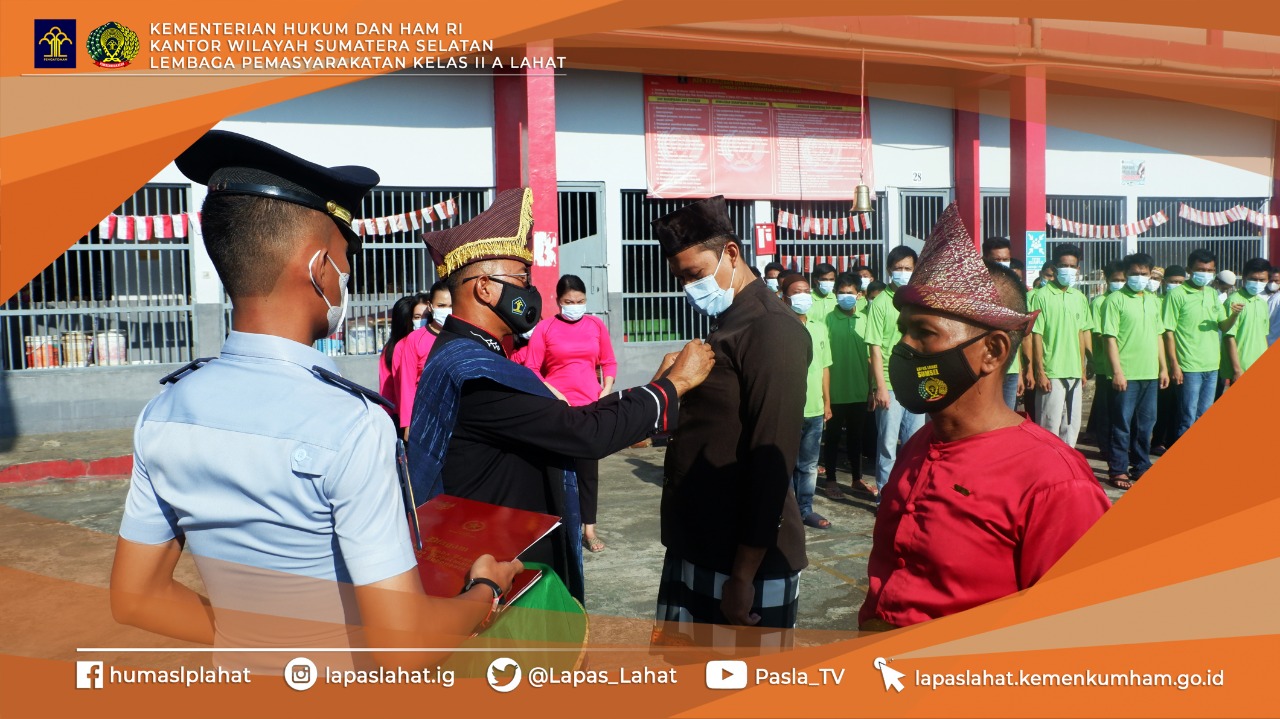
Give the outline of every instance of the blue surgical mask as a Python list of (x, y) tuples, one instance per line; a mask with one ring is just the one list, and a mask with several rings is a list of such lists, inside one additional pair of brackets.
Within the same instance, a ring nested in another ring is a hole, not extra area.
[(834, 289), (835, 284), (834, 281), (818, 281), (818, 290), (821, 295), (826, 296), (830, 294)]
[(779, 282), (778, 278), (765, 278), (764, 281), (767, 287), (772, 291), (776, 293), (779, 289)]
[(1078, 272), (1076, 268), (1064, 267), (1056, 269), (1056, 281), (1060, 286), (1069, 287), (1073, 286), (1076, 281)]
[(1124, 288), (1126, 283), (1123, 281), (1114, 281), (1108, 283), (1108, 287), (1111, 292), (1118, 291)]
[(900, 287), (904, 286), (908, 284), (912, 275), (912, 271), (906, 270), (894, 270), (891, 274), (891, 279), (892, 283)]
[(1246, 281), (1244, 284), (1244, 289), (1249, 295), (1254, 296), (1261, 294), (1266, 289), (1267, 283), (1266, 281)]
[(1138, 293), (1142, 292), (1147, 289), (1149, 281), (1148, 277), (1139, 275), (1131, 275), (1127, 277), (1127, 285), (1133, 292)]
[(561, 305), (561, 314), (568, 320), (572, 322), (578, 321), (585, 315), (586, 309), (586, 304), (574, 304), (572, 305)]
[[(720, 287), (715, 278), (722, 264), (725, 255), (723, 249), (715, 270), (707, 276), (695, 281), (684, 285), (687, 299), (691, 305), (697, 312), (712, 317), (717, 316), (725, 311), (732, 303), (735, 291), (731, 288), (727, 289)], [(730, 285), (732, 285), (736, 270), (736, 266), (730, 276)]]
[(851, 310), (857, 305), (857, 296), (853, 294), (837, 294), (837, 305), (843, 310)]
[(788, 297), (792, 310), (799, 315), (803, 315), (807, 313), (812, 306), (813, 302), (813, 298), (811, 294), (807, 293), (802, 293)]
[(1214, 278), (1214, 272), (1193, 272), (1191, 278), (1193, 283), (1198, 287), (1204, 287), (1210, 284)]
[(428, 326), (432, 318), (424, 316), (415, 321), (414, 324), (415, 329), (421, 329)]

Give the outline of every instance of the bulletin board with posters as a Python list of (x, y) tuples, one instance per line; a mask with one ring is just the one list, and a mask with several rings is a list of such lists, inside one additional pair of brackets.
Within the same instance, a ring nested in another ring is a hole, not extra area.
[(733, 199), (779, 199), (812, 200), (849, 199), (856, 184), (873, 186), (869, 116), (863, 114), (860, 96), (828, 92), (707, 79), (644, 76), (647, 173), (649, 195), (658, 198), (695, 198), (721, 194)]

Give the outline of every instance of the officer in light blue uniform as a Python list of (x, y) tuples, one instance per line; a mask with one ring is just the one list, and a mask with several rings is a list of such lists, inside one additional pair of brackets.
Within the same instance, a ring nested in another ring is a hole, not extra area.
[[(212, 130), (175, 161), (185, 176), (210, 188), (203, 210), (204, 243), (233, 304), (233, 327), (219, 358), (198, 360), (163, 379), (164, 390), (144, 408), (135, 428), (135, 458), (112, 578), (112, 608), (117, 620), (174, 637), (229, 646), (346, 646), (352, 625), (375, 614), (379, 607), (360, 605), (359, 586), (422, 594), (398, 468), (397, 434), (380, 396), (341, 377), (333, 361), (310, 345), (341, 328), (347, 308), (348, 256), (360, 251), (350, 213), (380, 178), (366, 167), (322, 167), (255, 139)], [(464, 599), (496, 603), (515, 571), (512, 564), (478, 560)], [(184, 544), (190, 548), (209, 593), (207, 600), (171, 578)], [(254, 662), (254, 670), (278, 671), (285, 656)], [(475, 627), (473, 604), (466, 625), (453, 628), (466, 633)]]

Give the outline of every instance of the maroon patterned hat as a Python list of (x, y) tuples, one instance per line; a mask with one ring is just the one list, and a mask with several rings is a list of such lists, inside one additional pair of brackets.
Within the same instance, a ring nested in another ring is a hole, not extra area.
[(485, 260), (508, 259), (532, 264), (533, 256), (530, 245), (532, 238), (533, 217), (532, 210), (533, 195), (530, 188), (513, 188), (499, 193), (490, 207), (465, 223), (441, 231), (424, 233), (423, 238), (435, 263), (438, 277), (443, 278), (469, 264)]
[(894, 297), (894, 306), (900, 309), (909, 304), (962, 317), (988, 327), (1009, 331), (1029, 329), (1038, 312), (1028, 314), (1011, 309), (1002, 302), (998, 291), (975, 245), (965, 227), (956, 204), (952, 203), (946, 209), (927, 240), (908, 284), (897, 291)]

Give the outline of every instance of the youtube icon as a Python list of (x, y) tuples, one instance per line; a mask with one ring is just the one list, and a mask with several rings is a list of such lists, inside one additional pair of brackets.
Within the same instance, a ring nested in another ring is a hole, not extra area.
[(706, 686), (710, 689), (744, 689), (747, 684), (748, 670), (745, 662), (737, 660), (720, 660), (708, 662), (706, 666)]

